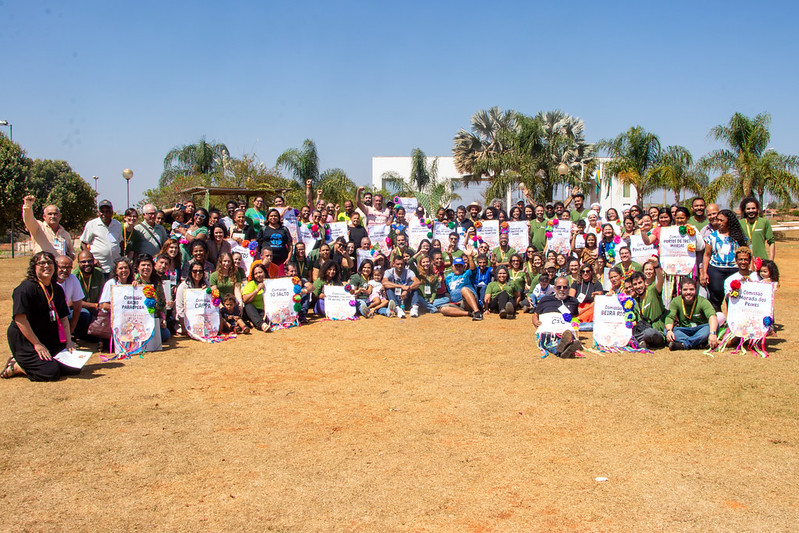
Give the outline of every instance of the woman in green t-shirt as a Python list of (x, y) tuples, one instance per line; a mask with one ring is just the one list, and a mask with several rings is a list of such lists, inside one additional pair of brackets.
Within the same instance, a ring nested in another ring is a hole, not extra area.
[(502, 319), (515, 317), (515, 311), (520, 299), (521, 295), (516, 284), (510, 280), (508, 271), (506, 267), (500, 266), (495, 270), (496, 281), (492, 281), (486, 286), (484, 302), (485, 313), (493, 312), (497, 312)]
[(244, 306), (241, 289), (241, 284), (242, 280), (241, 273), (235, 266), (232, 257), (229, 253), (224, 252), (218, 257), (217, 269), (210, 276), (209, 282), (212, 289), (217, 289), (219, 292), (219, 299), (223, 298), (227, 294), (233, 294), (242, 310)]
[(257, 263), (252, 266), (251, 273), (252, 278), (242, 289), (242, 297), (244, 304), (244, 310), (247, 318), (253, 325), (257, 329), (267, 332), (269, 325), (267, 321), (264, 308), (264, 294), (265, 280), (267, 276), (265, 268), (262, 263)]

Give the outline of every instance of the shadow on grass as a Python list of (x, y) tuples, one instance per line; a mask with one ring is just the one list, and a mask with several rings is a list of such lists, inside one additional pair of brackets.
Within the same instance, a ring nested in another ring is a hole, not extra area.
[(106, 376), (104, 373), (96, 373), (106, 369), (113, 369), (123, 367), (124, 363), (113, 361), (109, 361), (104, 363), (96, 363), (86, 364), (83, 368), (80, 374), (70, 377), (70, 379), (77, 379), (88, 380)]

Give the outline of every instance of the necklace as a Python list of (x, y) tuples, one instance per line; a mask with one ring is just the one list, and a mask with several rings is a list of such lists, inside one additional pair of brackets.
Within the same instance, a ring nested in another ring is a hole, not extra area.
[(682, 305), (682, 309), (685, 317), (690, 322), (691, 319), (694, 313), (697, 301), (695, 297), (693, 304), (690, 315), (687, 312), (685, 308), (685, 302), (683, 298), (681, 304)]

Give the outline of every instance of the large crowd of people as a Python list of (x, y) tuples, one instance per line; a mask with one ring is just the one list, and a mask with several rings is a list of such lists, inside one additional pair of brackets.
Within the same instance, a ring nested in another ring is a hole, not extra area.
[[(223, 209), (205, 209), (188, 200), (163, 210), (151, 204), (125, 210), (123, 223), (113, 219), (113, 206), (107, 199), (98, 203), (98, 217), (85, 223), (77, 255), (72, 239), (60, 224), (59, 206), (45, 206), (42, 221), (36, 220), (32, 208), (35, 198), (25, 196), (22, 211), (34, 251), (26, 278), (13, 292), (13, 320), (7, 332), (12, 355), (2, 372), (2, 378), (25, 374), (30, 380), (54, 380), (77, 371), (52, 358), (78, 341), (107, 350), (111, 287), (117, 284), (151, 285), (155, 290), (155, 314), (162, 340), (186, 332), (183, 295), (188, 288), (209, 288), (219, 295), (222, 332), (271, 331), (264, 307), (265, 280), (286, 276), (300, 279), (299, 324), (325, 315), (325, 285), (347, 286), (354, 298), (357, 316), (413, 319), (424, 313), (440, 313), (446, 317), (469, 317), (477, 322), (492, 313), (505, 320), (527, 312), (536, 327), (543, 313), (566, 311), (580, 320), (580, 331), (592, 330), (594, 297), (604, 294), (625, 294), (635, 300), (633, 338), (638, 347), (678, 350), (717, 345), (724, 303), (735, 280), (779, 280), (774, 235), (757, 199), (749, 197), (740, 202), (741, 219), (732, 211), (695, 197), (690, 208), (679, 206), (608, 208), (595, 203), (586, 207), (583, 194), (575, 188), (565, 201), (541, 204), (527, 198), (505, 211), (500, 200), (484, 207), (475, 202), (430, 213), (419, 207), (411, 212), (359, 187), (355, 199), (339, 206), (313, 195), (309, 183), (306, 188), (306, 204), (295, 210), (277, 195), (268, 209), (264, 197), (255, 197), (251, 205), (231, 199)], [(639, 263), (631, 259), (630, 239), (638, 234), (646, 245), (658, 245), (662, 228), (677, 226), (696, 236), (696, 265), (692, 276), (666, 276), (656, 254)], [(503, 231), (495, 248), (475, 238), (485, 220), (528, 222), (529, 246), (515, 250)], [(416, 250), (409, 246), (409, 227), (415, 220), (429, 218), (452, 228), (445, 243), (435, 238), (422, 239)], [(578, 332), (568, 331), (561, 335), (542, 335), (541, 348), (560, 357), (573, 357), (582, 346)], [(573, 221), (568, 254), (547, 250), (548, 229), (554, 221)], [(289, 209), (299, 225), (313, 226), (320, 236), (312, 243), (294, 239), (283, 219)], [(369, 227), (387, 225), (389, 250), (376, 251), (369, 237)], [(331, 222), (347, 222), (347, 235), (325, 241), (323, 227)], [(246, 272), (243, 254), (235, 251), (242, 244), (255, 258)]]

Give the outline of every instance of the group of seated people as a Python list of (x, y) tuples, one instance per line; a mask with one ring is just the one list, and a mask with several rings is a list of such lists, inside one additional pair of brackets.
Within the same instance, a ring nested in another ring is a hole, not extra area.
[[(74, 339), (107, 345), (107, 339), (92, 334), (92, 324), (110, 310), (112, 285), (152, 285), (156, 294), (156, 313), (162, 341), (186, 332), (183, 294), (189, 289), (208, 288), (218, 294), (221, 332), (271, 331), (264, 302), (265, 280), (281, 277), (299, 278), (301, 287), (300, 324), (325, 315), (325, 285), (349, 286), (359, 315), (367, 319), (377, 315), (402, 319), (428, 313), (479, 320), (492, 313), (503, 319), (514, 319), (518, 313), (531, 313), (533, 325), (539, 325), (539, 315), (553, 309), (566, 309), (581, 320), (580, 331), (591, 331), (594, 298), (601, 294), (627, 294), (636, 300), (635, 342), (645, 348), (689, 349), (717, 344), (723, 304), (732, 279), (779, 281), (769, 221), (761, 218), (758, 201), (749, 197), (741, 203), (742, 222), (733, 212), (694, 198), (691, 211), (681, 206), (624, 209), (621, 218), (615, 208), (583, 207), (584, 195), (575, 189), (566, 202), (540, 204), (519, 202), (506, 213), (498, 200), (484, 209), (477, 203), (436, 211), (434, 220), (452, 229), (444, 243), (434, 238), (421, 239), (416, 250), (409, 246), (409, 225), (430, 215), (420, 208), (408, 215), (403, 207), (358, 189), (355, 201), (344, 202), (344, 208), (322, 201), (320, 191), (315, 202), (295, 210), (276, 196), (273, 208), (265, 209), (263, 197), (256, 197), (251, 208), (232, 200), (226, 204), (226, 215), (185, 202), (164, 210), (144, 205), (145, 222), (138, 223), (138, 211), (128, 208), (116, 247), (100, 247), (97, 227), (114, 230), (109, 201), (100, 202), (100, 217), (88, 223), (74, 270), (72, 256), (41, 250), (32, 257), (27, 280), (14, 291), (14, 318), (8, 332), (12, 355), (1, 377), (26, 373), (30, 379), (55, 379), (70, 371), (49, 358), (58, 348), (71, 347)], [(696, 231), (696, 268), (693, 276), (681, 276), (668, 285), (656, 253), (640, 262), (633, 261), (629, 243), (637, 234), (645, 244), (657, 245), (662, 228), (675, 225)], [(518, 251), (510, 246), (507, 232), (502, 230), (495, 248), (478, 237), (484, 220), (528, 221), (530, 245)], [(548, 230), (553, 220), (572, 221), (570, 250), (547, 251)], [(576, 333), (548, 339), (548, 350), (560, 356), (571, 357), (581, 345)], [(378, 224), (390, 227), (387, 249), (372, 244), (368, 229)], [(315, 240), (294, 240), (295, 233), (283, 223), (285, 218), (313, 229)], [(347, 235), (326, 241), (324, 226), (334, 221), (347, 222)], [(46, 310), (44, 317), (32, 318), (30, 312), (38, 307)]]

